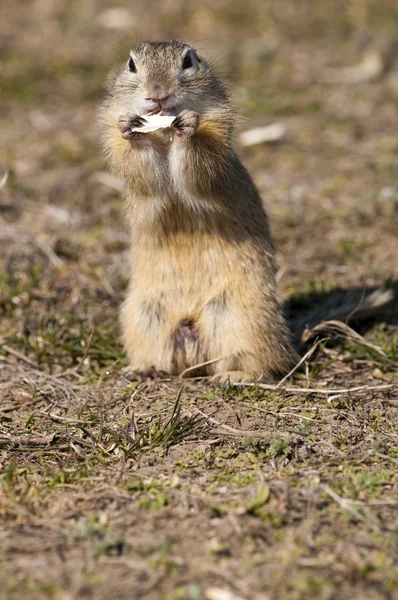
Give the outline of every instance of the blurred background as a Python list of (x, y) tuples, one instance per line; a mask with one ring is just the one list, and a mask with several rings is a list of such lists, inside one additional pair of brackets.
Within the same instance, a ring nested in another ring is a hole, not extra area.
[(259, 0), (203, 2), (188, 0), (141, 1), (15, 0), (2, 5), (0, 23), (1, 44), (0, 265), (0, 308), (2, 315), (0, 337), (47, 363), (86, 359), (82, 342), (95, 324), (100, 325), (90, 346), (91, 360), (120, 357), (115, 316), (127, 278), (127, 236), (122, 217), (121, 181), (109, 174), (98, 146), (99, 131), (95, 116), (109, 69), (127, 60), (129, 48), (143, 40), (182, 38), (190, 42), (212, 61), (221, 76), (229, 81), (239, 115), (239, 131), (277, 123), (282, 126), (277, 140), (242, 147), (241, 156), (260, 189), (270, 215), (279, 254), (279, 278), (284, 297), (342, 287), (379, 284), (398, 276), (396, 233), (398, 229), (397, 139), (398, 107), (398, 8), (396, 0)]

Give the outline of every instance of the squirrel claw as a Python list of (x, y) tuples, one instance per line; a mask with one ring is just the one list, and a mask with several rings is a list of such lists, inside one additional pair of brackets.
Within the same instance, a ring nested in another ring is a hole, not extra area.
[(176, 128), (178, 129), (182, 127), (183, 123), (183, 121), (181, 117), (179, 116), (177, 116), (172, 123), (171, 126)]
[(135, 114), (131, 113), (127, 113), (128, 121), (130, 128), (143, 126), (145, 124), (146, 120), (145, 118)]
[(190, 137), (194, 134), (199, 123), (199, 114), (193, 111), (183, 110), (174, 120), (171, 126), (177, 130), (176, 133), (179, 137), (183, 136)]
[(127, 113), (119, 117), (118, 123), (118, 127), (121, 132), (124, 139), (130, 139), (139, 135), (143, 135), (138, 132), (131, 130), (141, 127), (145, 124), (146, 120), (142, 117), (136, 114), (132, 113)]

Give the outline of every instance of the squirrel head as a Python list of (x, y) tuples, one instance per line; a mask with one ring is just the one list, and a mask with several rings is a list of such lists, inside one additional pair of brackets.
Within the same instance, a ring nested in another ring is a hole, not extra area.
[(194, 48), (185, 42), (174, 40), (165, 42), (143, 42), (131, 51), (128, 59), (125, 64), (115, 75), (110, 84), (110, 93), (120, 101), (121, 108), (136, 112), (141, 115), (162, 110), (163, 114), (174, 115), (185, 109), (192, 110), (201, 113), (215, 105), (228, 103), (228, 97), (223, 84), (216, 78), (210, 66), (198, 53)]

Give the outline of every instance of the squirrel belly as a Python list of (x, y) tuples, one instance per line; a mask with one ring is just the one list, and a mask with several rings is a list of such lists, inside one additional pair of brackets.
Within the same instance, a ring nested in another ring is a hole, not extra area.
[(218, 234), (201, 232), (178, 232), (162, 238), (153, 231), (145, 236), (138, 236), (133, 245), (134, 258), (130, 286), (121, 316), (124, 341), (131, 365), (137, 367), (154, 365), (158, 370), (177, 375), (188, 368), (211, 361), (201, 369), (200, 374), (211, 375), (226, 371), (245, 371), (252, 379), (281, 373), (290, 367), (293, 353), (275, 292), (273, 278), (267, 281), (266, 273), (271, 269), (267, 255), (257, 251), (252, 240), (243, 240), (237, 245)]
[[(212, 375), (221, 380), (256, 380), (270, 378), (286, 373), (297, 360), (283, 316), (277, 292), (274, 273), (274, 252), (266, 215), (257, 189), (234, 151), (234, 115), (227, 92), (204, 60), (186, 42), (143, 43), (133, 50), (128, 64), (110, 79), (107, 98), (101, 110), (102, 142), (112, 169), (125, 179), (127, 218), (131, 231), (131, 279), (121, 316), (123, 340), (132, 368), (138, 372), (162, 371), (176, 375), (200, 365), (192, 374)], [(164, 114), (177, 115), (170, 129), (142, 134), (138, 131), (144, 116), (157, 108)], [(138, 114), (130, 113), (132, 103)]]

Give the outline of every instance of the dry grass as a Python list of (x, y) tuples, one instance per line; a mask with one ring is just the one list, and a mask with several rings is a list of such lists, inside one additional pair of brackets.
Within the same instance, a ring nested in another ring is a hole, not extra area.
[[(340, 3), (322, 2), (223, 2), (218, 4), (171, 1), (164, 3), (119, 3), (36, 0), (29, 9), (20, 1), (7, 4), (0, 20), (2, 52), (2, 114), (0, 166), (0, 599), (144, 598), (173, 600), (392, 599), (397, 598), (398, 409), (397, 376), (398, 309), (396, 299), (375, 316), (360, 322), (312, 321), (312, 311), (344, 301), (359, 306), (366, 292), (385, 285), (397, 290), (396, 234), (398, 229), (397, 148), (395, 132), (398, 113), (397, 11), (392, 0)], [(120, 181), (108, 174), (97, 146), (98, 134), (94, 116), (107, 71), (125, 56), (127, 47), (137, 39), (174, 36), (190, 39), (208, 53), (232, 82), (244, 127), (282, 122), (288, 131), (280, 143), (243, 149), (242, 156), (265, 198), (279, 252), (279, 280), (288, 313), (304, 334), (301, 365), (279, 384), (214, 388), (190, 377), (132, 384), (121, 375), (126, 362), (120, 343), (116, 316), (126, 287), (128, 238), (121, 219)], [(370, 72), (368, 56), (376, 57), (376, 71)]]

